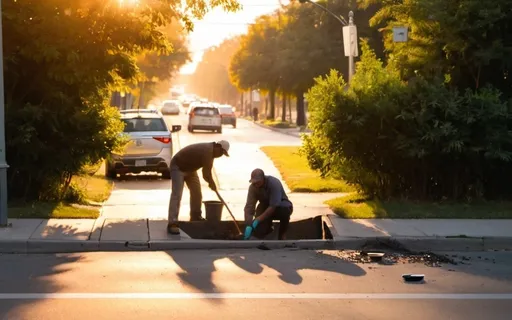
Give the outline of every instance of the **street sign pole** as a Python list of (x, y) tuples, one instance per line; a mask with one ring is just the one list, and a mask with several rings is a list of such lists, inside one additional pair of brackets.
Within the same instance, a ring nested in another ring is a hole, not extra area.
[[(350, 45), (349, 66), (349, 83), (351, 83), (353, 76), (355, 72), (354, 57), (354, 46), (358, 47), (357, 46), (357, 43), (354, 43), (354, 32), (350, 32)], [(354, 19), (354, 15), (353, 11), (349, 11), (349, 28), (353, 28), (353, 30), (355, 30)], [(357, 34), (355, 38), (357, 39)]]
[(5, 123), (5, 112), (4, 89), (3, 47), (2, 22), (2, 0), (0, 0), (0, 227), (8, 227), (8, 216), (7, 193), (7, 170), (9, 167), (6, 162)]
[(357, 28), (354, 23), (354, 15), (353, 11), (349, 11), (349, 20), (348, 25), (344, 26), (342, 30), (343, 30), (343, 37), (345, 56), (347, 56), (349, 61), (348, 71), (348, 82), (350, 83), (352, 79), (355, 72), (355, 68), (354, 57), (358, 56), (357, 35)]

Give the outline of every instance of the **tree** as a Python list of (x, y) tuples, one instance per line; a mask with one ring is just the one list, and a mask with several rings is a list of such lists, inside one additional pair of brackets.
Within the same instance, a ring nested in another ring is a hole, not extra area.
[[(255, 87), (266, 90), (272, 95), (272, 88), (276, 87), (280, 92), (292, 94), (296, 97), (297, 105), (297, 125), (305, 125), (304, 93), (314, 84), (314, 78), (327, 72), (332, 68), (339, 70), (344, 74), (348, 76), (348, 64), (346, 58), (343, 54), (343, 42), (341, 28), (341, 24), (331, 16), (313, 6), (305, 4), (292, 3), (270, 17), (266, 16), (258, 21), (249, 31), (240, 49), (232, 60), (232, 81), (240, 88)], [(358, 9), (354, 2), (346, 0), (339, 0), (329, 3), (319, 2), (336, 14), (346, 15), (350, 10), (354, 10), (358, 19), (358, 31), (360, 36), (370, 38), (372, 42), (378, 44), (382, 41), (377, 31), (372, 30), (367, 22), (376, 10), (375, 5), (365, 9)], [(271, 115), (273, 119), (273, 107), (271, 103)], [(381, 49), (378, 54), (383, 54)]]
[[(490, 83), (501, 91), (510, 98), (511, 79), (508, 75), (512, 62), (509, 57), (512, 50), (512, 36), (510, 22), (512, 18), (512, 2), (505, 0), (494, 1), (460, 0), (443, 1), (438, 0), (404, 1), (380, 0), (365, 0), (364, 5), (378, 2), (382, 7), (371, 20), (372, 26), (383, 26), (386, 34), (386, 47), (390, 61), (400, 70), (405, 80), (420, 75), (431, 78), (443, 76), (455, 87), (476, 89)], [(409, 42), (393, 44), (390, 29), (395, 25), (409, 26)]]
[(171, 46), (170, 50), (166, 52), (154, 51), (146, 51), (140, 54), (137, 58), (137, 66), (141, 74), (137, 78), (140, 98), (145, 102), (149, 101), (161, 91), (167, 92), (169, 85), (169, 80), (176, 75), (180, 68), (190, 60), (190, 54), (186, 45), (186, 37), (184, 33), (185, 29), (179, 23), (172, 23), (166, 26), (162, 30)]
[(11, 167), (8, 172), (9, 190), (10, 197), (22, 197), (30, 199), (46, 198), (51, 199), (62, 198), (71, 179), (86, 163), (96, 163), (115, 149), (122, 146), (123, 139), (119, 137), (123, 127), (117, 112), (107, 105), (111, 90), (129, 85), (139, 76), (136, 57), (145, 51), (160, 52), (165, 55), (171, 52), (171, 44), (162, 29), (176, 19), (181, 19), (189, 26), (192, 17), (201, 18), (210, 6), (221, 6), (228, 10), (237, 9), (237, 4), (234, 0), (212, 1), (196, 0), (187, 2), (188, 7), (182, 10), (173, 1), (165, 0), (139, 1), (138, 6), (126, 7), (98, 0), (83, 0), (71, 1), (57, 0), (39, 1), (27, 0), (21, 1), (9, 0), (3, 2), (6, 115), (7, 160)]
[(269, 119), (275, 119), (275, 98), (279, 85), (280, 72), (279, 67), (279, 58), (278, 47), (280, 34), (278, 20), (275, 15), (265, 15), (258, 18), (254, 25), (250, 25), (248, 34), (243, 37), (240, 48), (234, 56), (231, 63), (230, 68), (231, 78), (234, 84), (240, 89), (258, 88), (268, 92), (270, 100), (270, 110)]
[(206, 50), (201, 61), (198, 65), (189, 82), (189, 86), (192, 92), (215, 101), (227, 103), (235, 104), (238, 98), (238, 89), (230, 82), (229, 75), (229, 64), (233, 56), (240, 46), (240, 37), (234, 37), (225, 40), (219, 45)]

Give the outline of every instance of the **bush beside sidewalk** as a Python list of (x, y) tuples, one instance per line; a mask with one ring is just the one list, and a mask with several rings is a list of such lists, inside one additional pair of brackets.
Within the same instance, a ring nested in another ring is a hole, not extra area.
[(310, 169), (304, 156), (300, 154), (299, 147), (291, 146), (287, 147), (274, 146), (261, 148), (274, 163), (292, 192), (343, 192), (348, 194), (325, 202), (337, 216), (348, 219), (512, 219), (512, 202), (477, 202), (465, 203), (441, 202), (437, 203), (431, 202), (417, 202), (401, 200), (381, 201), (367, 197), (357, 192), (355, 188), (343, 181), (330, 178), (326, 179), (321, 178), (319, 173)]

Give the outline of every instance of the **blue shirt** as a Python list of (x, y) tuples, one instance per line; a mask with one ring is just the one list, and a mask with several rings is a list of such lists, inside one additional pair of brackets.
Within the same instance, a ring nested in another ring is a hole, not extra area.
[(246, 204), (244, 209), (245, 219), (246, 223), (250, 223), (255, 215), (255, 209), (257, 202), (266, 204), (270, 207), (291, 207), (292, 203), (287, 196), (280, 180), (272, 176), (265, 176), (265, 181), (261, 189), (252, 184), (250, 186), (248, 192)]

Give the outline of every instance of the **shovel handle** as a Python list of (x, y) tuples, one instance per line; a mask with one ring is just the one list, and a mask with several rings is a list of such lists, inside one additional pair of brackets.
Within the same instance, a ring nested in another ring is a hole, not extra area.
[(239, 227), (235, 217), (234, 216), (229, 207), (221, 196), (217, 190), (215, 190), (216, 193), (219, 199), (227, 209), (233, 220), (235, 224), (237, 230), (239, 234), (243, 234), (242, 233)]

